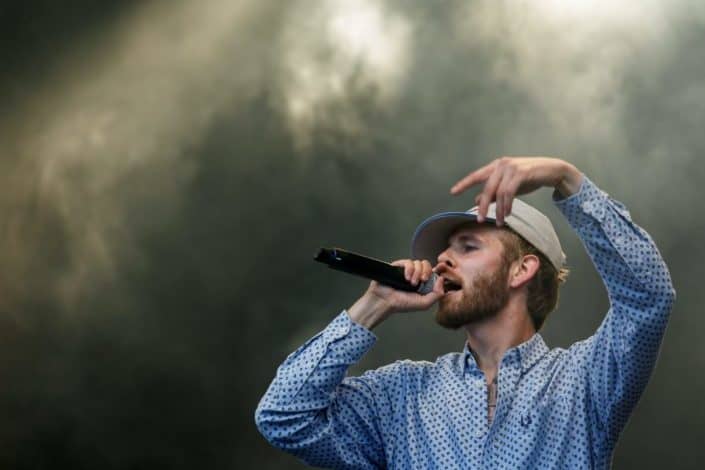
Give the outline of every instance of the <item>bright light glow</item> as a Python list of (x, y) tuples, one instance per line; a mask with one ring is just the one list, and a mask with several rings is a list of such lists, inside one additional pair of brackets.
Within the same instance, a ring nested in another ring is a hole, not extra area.
[[(604, 10), (604, 3), (609, 3), (596, 0), (538, 0), (537, 4), (542, 5), (546, 8), (552, 11), (560, 14), (575, 15), (580, 15), (589, 14), (595, 10)], [(616, 2), (608, 2), (611, 4)]]
[(300, 148), (306, 148), (312, 129), (320, 122), (334, 120), (337, 128), (352, 133), (358, 132), (362, 126), (353, 109), (336, 107), (335, 116), (327, 116), (325, 110), (328, 105), (342, 102), (356, 92), (356, 87), (373, 87), (377, 104), (383, 106), (395, 97), (405, 73), (408, 63), (410, 27), (404, 19), (384, 10), (377, 0), (360, 0), (353, 2), (338, 0), (329, 0), (325, 2), (302, 2), (293, 14), (284, 37), (286, 54), (285, 61), (289, 77), (282, 85), (291, 129)]
[(337, 2), (329, 24), (329, 33), (332, 40), (338, 47), (352, 57), (363, 61), (376, 69), (383, 68), (385, 63), (393, 62), (399, 51), (399, 42), (390, 37), (385, 29), (382, 13), (377, 5), (366, 2)]
[(657, 0), (623, 1), (603, 0), (534, 0), (528, 3), (530, 8), (534, 8), (547, 20), (569, 21), (595, 25), (596, 21), (603, 26), (631, 24), (638, 27), (637, 23), (648, 19), (652, 14), (660, 12), (664, 2)]

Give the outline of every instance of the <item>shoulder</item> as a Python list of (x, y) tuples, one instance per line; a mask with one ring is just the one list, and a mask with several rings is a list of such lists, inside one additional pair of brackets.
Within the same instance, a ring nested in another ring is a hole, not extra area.
[(586, 369), (591, 366), (590, 354), (587, 352), (591, 350), (593, 339), (591, 337), (571, 344), (568, 348), (557, 347), (551, 348), (532, 369), (530, 376), (541, 376), (546, 381), (570, 382), (574, 384), (583, 381)]
[[(365, 372), (362, 377), (367, 379), (371, 379), (377, 382), (383, 382), (388, 385), (404, 383), (409, 385), (416, 384), (421, 385), (430, 381), (442, 378), (450, 374), (456, 374), (463, 361), (461, 353), (449, 353), (438, 357), (434, 362), (423, 360), (413, 360), (407, 359), (399, 360), (376, 369)], [(460, 371), (462, 374), (462, 367)]]

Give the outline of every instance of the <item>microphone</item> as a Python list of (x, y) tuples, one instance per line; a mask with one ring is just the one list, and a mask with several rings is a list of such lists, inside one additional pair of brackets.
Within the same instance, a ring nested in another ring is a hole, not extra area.
[(329, 265), (330, 268), (376, 281), (380, 283), (398, 290), (418, 293), (424, 295), (431, 292), (438, 276), (432, 272), (430, 279), (415, 286), (405, 279), (403, 266), (394, 266), (388, 263), (344, 250), (340, 248), (321, 248), (313, 260)]

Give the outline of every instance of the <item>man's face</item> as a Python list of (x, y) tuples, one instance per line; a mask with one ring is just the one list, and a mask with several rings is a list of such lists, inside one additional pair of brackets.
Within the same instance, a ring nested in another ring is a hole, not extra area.
[(504, 259), (504, 248), (497, 228), (487, 225), (465, 225), (458, 229), (450, 236), (448, 248), (438, 256), (436, 272), (444, 278), (444, 288), (446, 293), (439, 301), (435, 320), (443, 327), (454, 329), (492, 317), (505, 306), (509, 298), (508, 272), (511, 264)]

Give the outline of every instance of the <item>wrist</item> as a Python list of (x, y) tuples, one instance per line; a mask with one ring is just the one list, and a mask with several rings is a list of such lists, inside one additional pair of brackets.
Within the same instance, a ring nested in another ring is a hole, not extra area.
[(351, 320), (370, 330), (371, 330), (385, 319), (390, 311), (386, 302), (382, 299), (368, 292), (358, 299), (347, 311)]
[(562, 198), (566, 198), (578, 192), (582, 183), (582, 173), (573, 165), (567, 162), (562, 162), (562, 167), (561, 176), (558, 182), (556, 183), (555, 188)]

